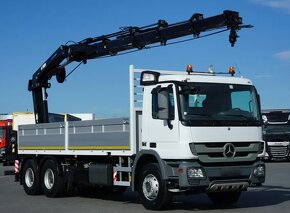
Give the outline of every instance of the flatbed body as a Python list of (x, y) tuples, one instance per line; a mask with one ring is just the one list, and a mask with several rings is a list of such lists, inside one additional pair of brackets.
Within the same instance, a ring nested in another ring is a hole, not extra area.
[(117, 119), (110, 119), (86, 121), (77, 121), (41, 124), (19, 126), (19, 154), (36, 154), (34, 153), (42, 154), (63, 155), (132, 155), (132, 152), (130, 143), (129, 118), (121, 118)]

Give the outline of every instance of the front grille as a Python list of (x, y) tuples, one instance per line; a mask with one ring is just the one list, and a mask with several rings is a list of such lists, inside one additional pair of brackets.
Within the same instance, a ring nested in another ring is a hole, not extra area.
[[(198, 156), (200, 161), (203, 163), (228, 163), (247, 162), (245, 161), (251, 162), (255, 161), (259, 152), (261, 152), (261, 144), (258, 142), (216, 142), (212, 143), (210, 142), (207, 142), (203, 143), (192, 143), (190, 144), (191, 148), (191, 150), (194, 150), (196, 155)], [(227, 144), (231, 144), (234, 146), (234, 150), (235, 152), (234, 156), (230, 156), (230, 157), (225, 155), (225, 145)]]
[(267, 118), (269, 122), (287, 122), (288, 120), (289, 113), (274, 112), (272, 113), (266, 114)]
[(288, 156), (289, 154), (289, 150), (287, 146), (269, 146), (268, 149), (268, 153), (271, 157), (276, 158), (284, 158)]
[(264, 135), (264, 137), (265, 141), (272, 142), (279, 142), (290, 141), (290, 134), (266, 134), (268, 135)]
[[(208, 153), (208, 156), (212, 158), (217, 157), (224, 157), (223, 153)], [(237, 157), (245, 157), (249, 154), (246, 152), (238, 152), (234, 155)]]

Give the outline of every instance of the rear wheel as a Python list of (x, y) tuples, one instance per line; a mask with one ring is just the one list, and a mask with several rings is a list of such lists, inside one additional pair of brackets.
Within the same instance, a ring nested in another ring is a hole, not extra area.
[(208, 193), (208, 196), (212, 202), (213, 202), (215, 206), (220, 207), (229, 207), (231, 206), (239, 200), (241, 193), (241, 191), (234, 191), (232, 192), (220, 192)]
[(65, 186), (64, 179), (61, 175), (57, 162), (53, 160), (46, 160), (42, 168), (41, 175), (41, 186), (42, 190), (47, 197), (55, 197), (62, 196), (64, 193)]
[(35, 160), (31, 159), (25, 162), (23, 166), (22, 179), (23, 187), (25, 192), (29, 195), (35, 195), (40, 194), (41, 191), (39, 177), (39, 173), (37, 168), (37, 164)]
[(166, 181), (161, 179), (163, 178), (162, 177), (159, 165), (156, 163), (152, 163), (145, 165), (140, 174), (138, 180), (139, 180), (138, 189), (139, 196), (141, 201), (143, 205), (146, 209), (155, 210), (165, 209), (171, 200), (172, 196), (168, 189), (166, 185)]

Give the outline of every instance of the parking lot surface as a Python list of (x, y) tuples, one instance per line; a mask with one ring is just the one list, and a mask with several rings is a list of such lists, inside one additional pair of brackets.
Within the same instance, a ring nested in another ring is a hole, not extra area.
[[(82, 196), (77, 195), (72, 197), (54, 198), (48, 198), (43, 195), (33, 196), (26, 195), (23, 189), (19, 184), (14, 182), (14, 176), (11, 175), (12, 167), (4, 168), (0, 167), (0, 212), (11, 212), (16, 213), (20, 212), (39, 213), (48, 213), (55, 212), (68, 213), (81, 212), (88, 213), (93, 212), (95, 213), (100, 212), (104, 213), (123, 212), (129, 213), (142, 212), (148, 211), (140, 204), (137, 193), (132, 193), (129, 188), (123, 195), (115, 196), (106, 196), (95, 194), (82, 195)], [(190, 196), (180, 195), (175, 197), (172, 204), (169, 209), (163, 212), (230, 212), (264, 212), (290, 212), (290, 162), (275, 162), (273, 163), (266, 163), (266, 182), (262, 187), (249, 189), (248, 191), (243, 193), (238, 203), (228, 209), (216, 209), (205, 194), (189, 195)], [(8, 174), (4, 176), (4, 172)]]

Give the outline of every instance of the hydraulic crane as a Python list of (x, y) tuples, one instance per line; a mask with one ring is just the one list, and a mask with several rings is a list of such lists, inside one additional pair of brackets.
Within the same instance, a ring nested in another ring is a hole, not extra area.
[(34, 74), (28, 85), (28, 90), (32, 92), (35, 116), (36, 123), (48, 123), (48, 117), (47, 90), (51, 86), (49, 81), (54, 75), (59, 83), (63, 83), (66, 77), (66, 72), (65, 67), (72, 62), (78, 62), (86, 64), (87, 60), (108, 56), (113, 56), (119, 54), (117, 53), (135, 49), (140, 50), (146, 48), (155, 43), (160, 43), (161, 46), (166, 45), (167, 41), (181, 37), (192, 35), (195, 37), (199, 37), (200, 33), (212, 30), (225, 29), (230, 31), (229, 40), (233, 47), (238, 36), (237, 31), (251, 25), (243, 25), (242, 20), (238, 12), (227, 10), (222, 14), (206, 18), (203, 18), (203, 14), (194, 13), (189, 20), (173, 24), (169, 24), (164, 20), (160, 20), (155, 24), (143, 27), (127, 27), (118, 32), (93, 38), (88, 38), (76, 43), (69, 45), (61, 45), (42, 65)]

